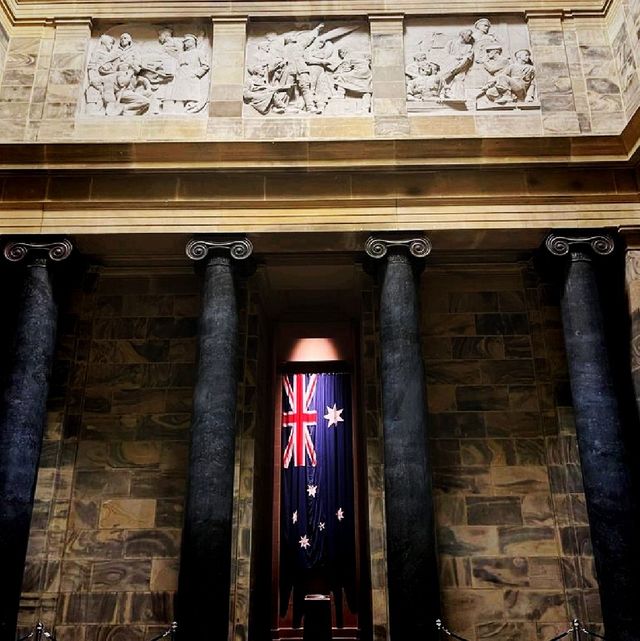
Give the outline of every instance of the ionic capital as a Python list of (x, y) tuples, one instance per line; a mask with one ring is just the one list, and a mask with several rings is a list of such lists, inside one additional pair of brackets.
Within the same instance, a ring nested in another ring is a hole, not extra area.
[(216, 240), (201, 238), (194, 238), (187, 243), (186, 250), (187, 257), (195, 261), (203, 260), (209, 256), (210, 252), (219, 252), (224, 253), (228, 252), (230, 257), (237, 260), (244, 260), (250, 257), (253, 251), (253, 245), (247, 238), (243, 238), (224, 240)]
[(612, 253), (615, 246), (614, 240), (609, 234), (601, 234), (589, 236), (576, 236), (558, 235), (551, 233), (547, 238), (545, 242), (546, 249), (554, 256), (565, 256), (570, 255), (572, 260), (590, 260), (590, 253), (601, 256), (605, 256)]
[(398, 249), (402, 250), (414, 258), (419, 259), (425, 258), (430, 254), (432, 247), (430, 240), (425, 237), (420, 237), (401, 239), (391, 239), (370, 236), (365, 243), (365, 251), (368, 256), (375, 259), (379, 259), (384, 257), (388, 254), (389, 250)]
[(5, 259), (15, 263), (21, 262), (26, 259), (31, 264), (43, 264), (49, 261), (56, 262), (60, 262), (68, 258), (71, 254), (73, 250), (73, 246), (69, 239), (64, 238), (42, 242), (36, 242), (29, 240), (22, 241), (18, 240), (10, 241), (4, 245), (3, 251), (3, 255)]

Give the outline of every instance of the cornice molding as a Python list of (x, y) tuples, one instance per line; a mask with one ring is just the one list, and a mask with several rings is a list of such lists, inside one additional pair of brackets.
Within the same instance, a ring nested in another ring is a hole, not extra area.
[[(182, 17), (200, 17), (246, 15), (254, 17), (281, 16), (289, 15), (304, 16), (316, 13), (327, 17), (386, 13), (390, 10), (384, 0), (370, 0), (366, 3), (354, 2), (350, 7), (342, 0), (328, 0), (318, 3), (317, 13), (309, 9), (314, 5), (308, 0), (289, 0), (285, 3), (272, 0), (251, 0), (228, 2), (212, 2), (208, 0), (153, 0), (142, 3), (131, 0), (90, 0), (80, 3), (73, 0), (0, 0), (0, 5), (13, 25), (38, 24), (46, 19), (42, 16), (71, 17), (77, 15), (79, 3), (82, 5), (82, 14), (89, 15), (94, 19), (120, 20), (142, 18), (178, 19)], [(600, 17), (606, 15), (613, 0), (577, 0), (569, 4), (564, 0), (546, 0), (544, 9), (530, 9), (530, 4), (521, 0), (486, 0), (480, 8), (475, 0), (453, 0), (430, 5), (427, 10), (422, 0), (404, 0), (394, 5), (393, 13), (407, 15), (478, 14), (478, 12), (494, 14), (525, 13), (530, 15), (557, 14), (568, 16)]]
[(621, 136), (611, 135), (500, 138), (413, 138), (391, 139), (236, 141), (150, 142), (112, 142), (10, 143), (0, 144), (0, 171), (55, 169), (117, 169), (125, 166), (129, 169), (189, 170), (290, 168), (321, 169), (383, 169), (391, 167), (398, 169), (441, 167), (496, 167), (520, 165), (534, 166), (616, 164), (623, 166), (633, 166), (637, 163), (640, 114), (638, 110)]

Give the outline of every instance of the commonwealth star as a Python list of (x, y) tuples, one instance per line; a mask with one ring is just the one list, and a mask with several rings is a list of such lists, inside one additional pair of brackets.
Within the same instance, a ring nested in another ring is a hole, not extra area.
[(333, 425), (337, 426), (339, 422), (345, 422), (341, 415), (344, 410), (344, 408), (338, 410), (336, 402), (332, 407), (327, 406), (327, 414), (323, 417), (328, 420), (328, 427), (332, 427)]

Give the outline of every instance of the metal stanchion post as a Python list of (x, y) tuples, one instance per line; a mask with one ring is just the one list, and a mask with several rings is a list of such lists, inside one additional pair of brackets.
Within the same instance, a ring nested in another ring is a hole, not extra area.
[(304, 625), (303, 623), (303, 641), (331, 641), (332, 634), (331, 623), (331, 600), (329, 596), (318, 594), (305, 595)]

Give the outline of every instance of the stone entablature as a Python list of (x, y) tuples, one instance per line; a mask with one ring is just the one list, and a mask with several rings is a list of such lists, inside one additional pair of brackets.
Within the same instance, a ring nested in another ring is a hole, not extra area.
[(405, 50), (408, 111), (470, 111), (490, 109), (501, 110), (540, 108), (536, 85), (536, 71), (533, 61), (527, 28), (524, 22), (501, 18), (495, 25), (489, 18), (481, 17), (473, 22), (463, 17), (446, 19), (422, 19), (407, 21), (405, 33)]
[(279, 14), (277, 21), (263, 21), (256, 16), (199, 18), (167, 21), (92, 22), (90, 18), (57, 19), (37, 27), (12, 27), (0, 87), (0, 115), (4, 124), (0, 142), (120, 141), (124, 142), (347, 139), (498, 138), (620, 134), (640, 105), (640, 70), (637, 10), (616, 0), (605, 18), (555, 13), (535, 14), (475, 13), (429, 16), (379, 14), (334, 20), (307, 13), (296, 19)]
[(81, 103), (81, 113), (94, 116), (131, 116), (169, 114), (194, 114), (204, 112), (208, 103), (209, 73), (211, 62), (211, 50), (210, 39), (203, 24), (175, 25), (132, 25), (115, 26), (92, 37), (89, 54), (83, 96)]

